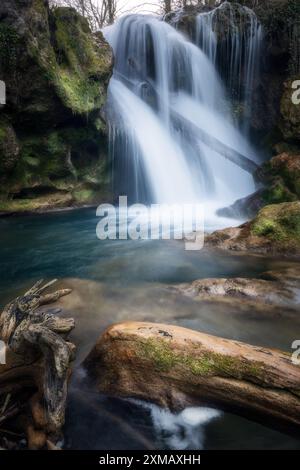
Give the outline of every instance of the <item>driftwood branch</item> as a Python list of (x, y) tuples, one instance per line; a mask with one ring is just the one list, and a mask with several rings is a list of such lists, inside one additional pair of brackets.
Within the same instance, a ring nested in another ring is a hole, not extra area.
[(0, 403), (3, 402), (2, 415), (0, 406), (0, 423), (18, 414), (19, 410), (14, 403), (9, 403), (24, 393), (30, 397), (29, 404), (31, 417), (26, 419), (26, 424), (28, 439), (32, 447), (41, 447), (46, 444), (46, 436), (58, 436), (64, 421), (68, 379), (71, 371), (71, 361), (73, 360), (75, 347), (65, 339), (75, 325), (73, 319), (62, 318), (54, 314), (52, 309), (42, 307), (47, 305), (70, 293), (71, 289), (63, 289), (46, 295), (45, 290), (52, 286), (56, 280), (43, 284), (42, 279), (25, 293), (8, 304), (0, 315), (0, 338), (7, 346), (6, 365), (0, 365)]
[(129, 322), (115, 325), (108, 329), (99, 339), (96, 345), (83, 364), (92, 378), (96, 382), (98, 389), (106, 394), (143, 399), (176, 410), (189, 405), (208, 405), (231, 411), (271, 425), (290, 432), (300, 432), (300, 366), (294, 365), (289, 354), (280, 351), (254, 346), (240, 342), (217, 337), (175, 326), (147, 323)]

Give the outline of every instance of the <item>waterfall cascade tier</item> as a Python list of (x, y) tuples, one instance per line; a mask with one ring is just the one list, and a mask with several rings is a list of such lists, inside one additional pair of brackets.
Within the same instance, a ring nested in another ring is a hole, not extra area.
[(225, 2), (218, 7), (210, 11), (198, 14), (196, 18), (196, 36), (195, 41), (215, 66), (221, 75), (231, 99), (241, 102), (243, 106), (243, 112), (244, 128), (246, 128), (251, 114), (251, 101), (255, 84), (255, 79), (258, 75), (259, 71), (260, 56), (263, 33), (262, 28), (254, 12), (247, 7), (242, 5)]
[(230, 102), (227, 98), (225, 88), (216, 68), (213, 49), (213, 31), (208, 29), (209, 39), (196, 46), (169, 24), (149, 15), (131, 15), (122, 18), (115, 24), (104, 31), (106, 38), (114, 49), (115, 59), (114, 75), (109, 86), (109, 107), (110, 149), (113, 163), (114, 185), (117, 194), (126, 194), (133, 202), (165, 203), (205, 202), (215, 208), (229, 204), (238, 198), (245, 196), (254, 190), (253, 178), (238, 165), (227, 159), (202, 139), (203, 133), (252, 160), (254, 152), (247, 140), (233, 122)]

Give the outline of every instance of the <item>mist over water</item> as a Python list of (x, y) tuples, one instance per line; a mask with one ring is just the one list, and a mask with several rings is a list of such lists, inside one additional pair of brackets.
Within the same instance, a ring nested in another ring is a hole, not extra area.
[[(114, 50), (115, 58), (114, 75), (109, 86), (109, 107), (110, 151), (112, 158), (115, 195), (126, 194), (131, 202), (154, 203), (204, 203), (208, 222), (214, 226), (227, 225), (230, 221), (215, 216), (216, 209), (233, 203), (236, 199), (246, 196), (255, 190), (252, 175), (219, 153), (203, 138), (203, 134), (213, 141), (214, 139), (253, 161), (255, 152), (246, 137), (246, 133), (238, 129), (232, 118), (232, 104), (227, 91), (228, 81), (222, 79), (216, 59), (217, 55), (216, 36), (214, 32), (214, 14), (203, 14), (196, 19), (196, 46), (172, 26), (149, 15), (133, 15), (122, 18), (114, 25), (103, 31)], [(255, 71), (255, 45), (260, 40), (255, 33), (257, 25), (250, 12), (250, 33), (244, 34), (239, 44), (237, 33), (232, 36), (234, 58), (229, 63), (229, 75), (233, 80), (244, 63), (248, 84)]]

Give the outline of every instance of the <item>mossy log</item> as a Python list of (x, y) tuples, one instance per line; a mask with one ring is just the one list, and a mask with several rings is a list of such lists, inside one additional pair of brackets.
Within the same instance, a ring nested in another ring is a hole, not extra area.
[(74, 320), (60, 317), (55, 314), (57, 310), (44, 307), (70, 293), (71, 289), (62, 289), (53, 293), (45, 294), (45, 290), (52, 285), (54, 281), (42, 286), (42, 281), (38, 281), (30, 290), (7, 305), (0, 315), (0, 339), (6, 344), (6, 356), (5, 364), (0, 365), (0, 422), (9, 421), (13, 418), (17, 420), (20, 427), (27, 433), (28, 448), (43, 448), (49, 439), (54, 440), (59, 437), (64, 422), (68, 380), (71, 370), (71, 362), (74, 357), (75, 346), (66, 340), (66, 336), (74, 327)]
[(98, 390), (109, 395), (142, 399), (156, 403), (161, 406), (176, 410), (191, 405), (208, 405), (231, 411), (293, 433), (300, 433), (300, 366), (294, 365), (289, 354), (284, 352), (268, 349), (205, 334), (180, 327), (154, 323), (125, 322), (110, 327), (99, 339), (96, 345), (84, 362), (84, 366), (92, 380), (96, 383)]

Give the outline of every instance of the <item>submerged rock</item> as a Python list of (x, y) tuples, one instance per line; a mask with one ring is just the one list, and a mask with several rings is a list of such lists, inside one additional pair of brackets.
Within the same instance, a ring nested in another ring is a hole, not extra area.
[(295, 319), (298, 317), (300, 286), (300, 269), (298, 264), (261, 273), (258, 278), (241, 277), (231, 278), (211, 278), (195, 280), (191, 283), (185, 283), (170, 287), (172, 291), (202, 302), (205, 301), (222, 302), (224, 306), (230, 304), (233, 312), (238, 306), (240, 302), (244, 305), (240, 310), (246, 311), (248, 306), (248, 311), (252, 310), (258, 314), (256, 317), (262, 319), (266, 313), (269, 316), (277, 316), (280, 311), (280, 307), (285, 306), (284, 312), (283, 316), (288, 316)]

